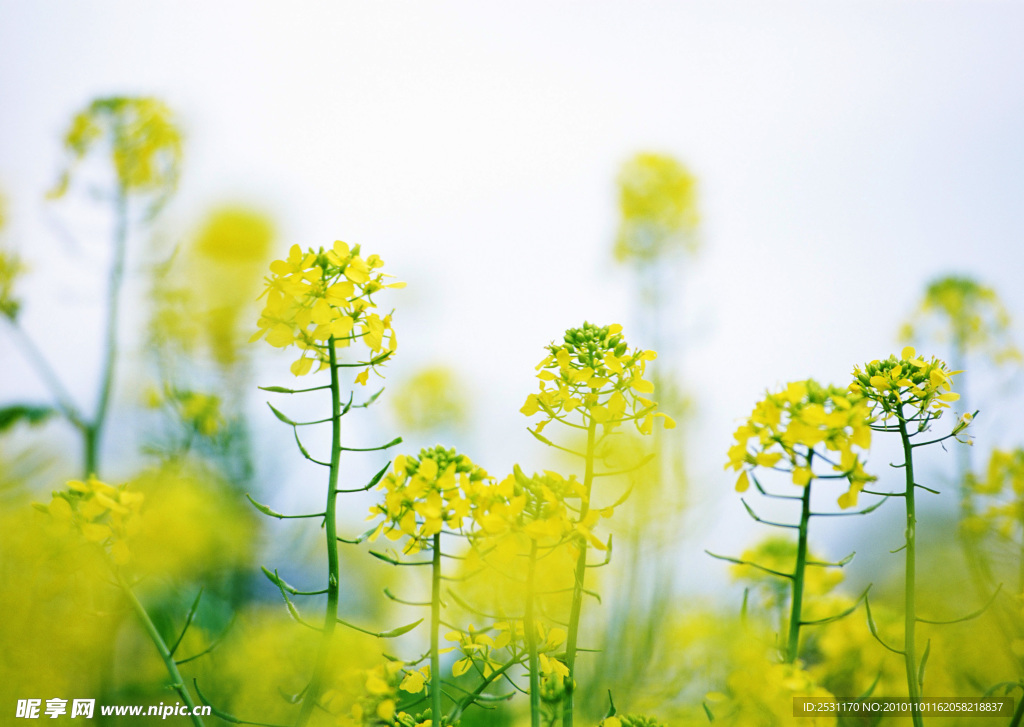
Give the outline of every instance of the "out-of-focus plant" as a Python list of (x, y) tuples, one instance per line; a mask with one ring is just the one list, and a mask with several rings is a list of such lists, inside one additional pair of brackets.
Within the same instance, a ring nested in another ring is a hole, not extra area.
[(93, 192), (113, 208), (113, 247), (106, 291), (106, 319), (97, 400), (93, 415), (87, 415), (77, 406), (54, 370), (17, 319), (18, 306), (11, 293), (11, 282), (19, 267), (6, 257), (0, 260), (0, 284), (2, 311), (24, 352), (50, 389), (60, 413), (80, 431), (83, 441), (83, 470), (86, 476), (99, 473), (103, 436), (108, 418), (119, 354), (119, 329), (121, 298), (129, 234), (135, 212), (141, 212), (143, 221), (151, 219), (176, 189), (182, 158), (182, 137), (172, 113), (161, 101), (143, 97), (112, 97), (95, 100), (75, 116), (64, 138), (64, 145), (70, 159), (57, 184), (48, 196), (58, 199), (68, 194), (84, 176), (82, 167), (89, 158), (104, 159), (101, 168), (110, 168), (111, 174)]
[(984, 566), (983, 575), (987, 581), (995, 580), (998, 565), (1007, 572), (999, 573), (1000, 578), (1016, 579), (1016, 585), (1008, 599), (1002, 599), (994, 610), (994, 620), (1002, 636), (1000, 643), (1007, 656), (1016, 663), (1020, 684), (1024, 688), (1024, 630), (1021, 626), (1021, 604), (1024, 600), (1024, 449), (1018, 448), (1011, 451), (995, 449), (983, 474), (969, 476), (967, 480), (968, 504), (961, 527), (970, 543), (978, 549), (973, 552), (986, 556), (969, 562), (972, 567)]
[(918, 308), (901, 327), (900, 338), (907, 342), (932, 342), (949, 345), (953, 366), (961, 369), (965, 364), (964, 357), (970, 353), (978, 353), (998, 364), (1021, 361), (1021, 353), (1012, 340), (1010, 329), (1010, 315), (994, 290), (969, 277), (951, 275), (937, 279), (928, 284), (925, 295)]
[[(431, 592), (429, 601), (419, 603), (430, 608), (430, 641), (428, 651), (420, 658), (405, 662), (401, 689), (413, 695), (425, 692), (424, 696), (398, 706), (401, 716), (425, 700), (430, 706), (414, 718), (427, 726), (454, 725), (467, 707), (479, 700), (489, 686), (523, 660), (506, 624), (493, 624), (480, 629), (455, 627), (441, 618), (442, 600), (441, 585), (444, 578), (443, 558), (459, 558), (454, 553), (443, 549), (442, 536), (465, 537), (465, 522), (489, 523), (509, 508), (509, 490), (496, 485), (484, 470), (454, 450), (437, 447), (422, 450), (418, 456), (398, 456), (392, 471), (379, 484), (384, 500), (371, 508), (370, 518), (381, 518), (370, 537), (371, 541), (383, 533), (390, 541), (405, 541), (401, 553), (407, 557), (423, 551), (430, 553), (430, 559), (408, 560), (397, 554), (370, 552), (381, 559), (397, 566), (430, 567)], [(451, 628), (445, 638), (457, 644), (464, 656), (453, 665), (453, 676), (460, 677), (472, 667), (479, 671), (481, 681), (461, 698), (448, 697), (449, 709), (445, 711), (445, 684), (441, 670), (440, 628), (443, 622)], [(418, 622), (398, 629), (403, 634)]]
[[(825, 623), (846, 616), (853, 608), (823, 619), (805, 620), (802, 615), (808, 566), (843, 567), (853, 556), (834, 563), (818, 561), (809, 557), (809, 528), (812, 517), (867, 514), (877, 508), (884, 500), (860, 511), (843, 513), (820, 513), (812, 510), (811, 493), (814, 480), (843, 480), (849, 487), (838, 497), (838, 505), (844, 510), (856, 505), (858, 495), (867, 483), (876, 478), (864, 471), (862, 455), (871, 445), (869, 401), (861, 395), (808, 380), (788, 384), (780, 392), (770, 393), (757, 404), (748, 420), (734, 434), (735, 443), (730, 449), (725, 467), (740, 472), (735, 489), (744, 493), (754, 481), (759, 492), (767, 498), (800, 502), (799, 524), (773, 522), (762, 518), (743, 500), (744, 507), (754, 520), (771, 526), (797, 530), (798, 538), (792, 571), (760, 558), (723, 558), (742, 567), (755, 569), (790, 582), (790, 614), (786, 634), (787, 644), (783, 652), (785, 663), (792, 664), (798, 660), (801, 628), (806, 625)], [(790, 476), (792, 484), (802, 489), (802, 495), (779, 494), (765, 489), (756, 474), (758, 469), (782, 472)]]
[(73, 184), (80, 166), (92, 153), (105, 155), (114, 173), (114, 193), (119, 205), (125, 205), (129, 194), (145, 200), (151, 213), (164, 204), (175, 189), (179, 178), (183, 152), (182, 136), (170, 109), (160, 100), (149, 97), (108, 97), (94, 100), (74, 117), (63, 141), (70, 160), (49, 195), (52, 199), (62, 197)]
[(242, 491), (251, 487), (253, 467), (248, 423), (243, 414), (250, 386), (250, 357), (245, 342), (249, 335), (242, 322), (258, 312), (256, 301), (262, 270), (275, 235), (273, 222), (261, 212), (237, 205), (217, 207), (203, 220), (198, 230), (151, 270), (151, 308), (145, 350), (157, 380), (145, 396), (145, 404), (154, 411), (154, 425), (147, 429), (145, 449), (165, 462), (198, 459), (217, 468)]
[[(565, 478), (553, 471), (527, 476), (518, 466), (498, 484), (499, 492), (507, 501), (496, 500), (477, 522), (479, 527), (470, 537), (473, 547), (465, 566), (476, 571), (469, 586), (476, 580), (491, 593), (489, 613), (470, 607), (461, 597), (458, 602), (480, 615), (508, 619), (497, 625), (510, 632), (512, 640), (521, 644), (527, 655), (531, 726), (556, 723), (568, 668), (558, 654), (568, 634), (558, 625), (566, 603), (560, 596), (570, 591), (575, 564), (574, 549), (584, 491), (582, 484), (575, 477)], [(588, 527), (583, 536), (594, 538)]]
[[(290, 367), (296, 377), (327, 369), (330, 383), (307, 388), (261, 387), (266, 391), (285, 394), (330, 391), (331, 415), (323, 420), (298, 423), (271, 405), (275, 417), (292, 428), (296, 443), (305, 459), (328, 469), (325, 509), (321, 512), (286, 516), (248, 497), (263, 514), (276, 518), (310, 518), (323, 520), (327, 553), (327, 587), (305, 592), (289, 585), (276, 571), (262, 570), (279, 589), (291, 614), (301, 620), (290, 596), (326, 595), (322, 627), (312, 626), (322, 634), (309, 682), (297, 700), (301, 703), (295, 725), (307, 725), (325, 692), (332, 669), (333, 636), (338, 622), (338, 607), (341, 584), (337, 543), (348, 542), (337, 534), (337, 498), (340, 493), (366, 491), (376, 485), (388, 469), (388, 464), (364, 487), (339, 491), (341, 456), (344, 451), (381, 451), (401, 442), (401, 437), (379, 447), (358, 449), (341, 445), (341, 419), (354, 408), (364, 408), (377, 399), (375, 395), (356, 405), (352, 393), (344, 403), (341, 371), (350, 368), (362, 369), (353, 382), (366, 385), (369, 375), (393, 356), (397, 345), (390, 315), (380, 316), (373, 296), (386, 288), (401, 288), (404, 283), (389, 282), (380, 269), (384, 263), (376, 254), (363, 258), (359, 247), (336, 241), (330, 249), (304, 250), (294, 244), (287, 258), (270, 263), (271, 274), (266, 280), (266, 303), (251, 341), (265, 338), (274, 348), (296, 347), (302, 352)], [(331, 424), (331, 448), (328, 462), (309, 455), (298, 434), (299, 428), (324, 423)], [(351, 362), (339, 362), (339, 354), (355, 344), (365, 349), (365, 360), (355, 354)]]
[[(562, 341), (548, 345), (548, 355), (536, 366), (540, 393), (529, 395), (521, 411), (526, 416), (543, 415), (530, 432), (540, 442), (583, 459), (582, 496), (578, 518), (576, 544), (578, 550), (566, 648), (567, 674), (562, 716), (565, 727), (573, 725), (575, 669), (582, 604), (585, 587), (588, 545), (604, 550), (608, 547), (591, 534), (591, 530), (602, 515), (610, 516), (617, 503), (603, 509), (592, 502), (594, 480), (612, 473), (595, 471), (598, 447), (624, 424), (633, 424), (640, 434), (651, 434), (659, 417), (665, 429), (675, 427), (675, 422), (665, 414), (657, 411), (657, 404), (645, 396), (654, 390), (654, 385), (644, 378), (646, 363), (656, 358), (656, 352), (629, 348), (618, 324), (601, 327), (585, 322), (581, 327), (567, 330)], [(557, 421), (563, 428), (586, 433), (586, 442), (582, 452), (557, 444), (541, 434), (547, 425)], [(647, 458), (631, 466), (643, 466)]]
[(868, 400), (874, 422), (871, 426), (876, 431), (899, 434), (905, 459), (898, 467), (905, 470), (905, 490), (882, 494), (904, 498), (906, 514), (904, 580), (904, 624), (902, 648), (892, 647), (879, 637), (879, 642), (888, 649), (902, 655), (905, 663), (908, 690), (915, 727), (922, 725), (922, 714), (919, 701), (924, 680), (924, 668), (929, 652), (927, 646), (919, 663), (917, 656), (916, 630), (918, 622), (924, 620), (918, 616), (916, 603), (917, 531), (916, 493), (918, 489), (938, 493), (916, 481), (914, 470), (914, 449), (958, 438), (971, 422), (973, 415), (965, 413), (957, 420), (949, 434), (925, 441), (915, 441), (916, 437), (931, 431), (931, 424), (960, 396), (952, 390), (952, 376), (958, 372), (950, 371), (944, 362), (936, 358), (926, 361), (917, 355), (913, 347), (905, 347), (898, 358), (895, 354), (884, 360), (875, 360), (854, 369), (854, 379), (850, 386), (851, 392)]
[(174, 643), (169, 645), (154, 623), (146, 608), (135, 594), (132, 571), (129, 567), (134, 557), (134, 544), (141, 525), (140, 513), (145, 496), (124, 486), (114, 487), (93, 477), (83, 481), (69, 481), (65, 491), (56, 492), (48, 505), (37, 505), (37, 509), (47, 513), (58, 523), (80, 534), (83, 539), (98, 549), (109, 568), (109, 575), (120, 589), (158, 652), (170, 679), (170, 685), (189, 709), (193, 724), (203, 727), (203, 719), (196, 713), (194, 700), (178, 668), (179, 662), (175, 660), (175, 654), (200, 602), (198, 596), (186, 619), (182, 636)]
[(405, 431), (426, 432), (447, 428), (462, 428), (467, 424), (469, 416), (469, 405), (459, 381), (459, 374), (449, 367), (441, 365), (430, 365), (419, 370), (397, 387), (391, 405), (398, 421)]
[(248, 336), (244, 323), (259, 289), (259, 275), (276, 236), (273, 223), (266, 214), (238, 205), (219, 207), (208, 215), (195, 235), (185, 244), (178, 247), (170, 258), (154, 270), (153, 295), (155, 304), (150, 327), (150, 340), (166, 354), (169, 347), (194, 358), (204, 348), (216, 364), (230, 373), (247, 351), (240, 345)]
[(697, 179), (689, 170), (671, 156), (652, 153), (641, 153), (622, 166), (618, 177), (620, 225), (615, 244), (615, 255), (618, 260), (642, 263), (650, 262), (662, 257), (670, 250), (694, 251), (697, 246), (696, 230), (699, 220), (696, 201), (697, 193)]
[[(648, 377), (659, 393), (660, 406), (680, 417), (691, 406), (676, 379), (676, 363), (686, 343), (685, 336), (671, 322), (679, 320), (679, 291), (685, 287), (686, 263), (696, 255), (699, 245), (698, 179), (682, 162), (667, 154), (644, 152), (631, 157), (622, 165), (616, 181), (619, 221), (613, 251), (616, 262), (630, 270), (635, 304), (632, 329), (661, 354), (648, 368)], [(629, 478), (637, 484), (632, 498), (616, 522), (617, 564), (613, 567), (626, 584), (608, 595), (608, 617), (596, 664), (602, 680), (629, 692), (655, 675), (649, 671), (650, 653), (659, 648), (658, 626), (672, 606), (676, 568), (673, 555), (685, 529), (679, 527), (687, 495), (685, 426), (670, 433), (656, 431), (653, 437), (629, 446), (657, 454), (657, 458)], [(603, 698), (602, 692), (588, 692), (583, 696), (592, 702)], [(622, 441), (614, 449), (623, 449)]]
[[(5, 243), (0, 249), (0, 316), (13, 321), (17, 318), (20, 307), (20, 301), (16, 294), (16, 287), (18, 279), (25, 271), (25, 266), (20, 257), (15, 250), (8, 248)], [(4, 231), (6, 224), (6, 200), (0, 193), (0, 234)]]

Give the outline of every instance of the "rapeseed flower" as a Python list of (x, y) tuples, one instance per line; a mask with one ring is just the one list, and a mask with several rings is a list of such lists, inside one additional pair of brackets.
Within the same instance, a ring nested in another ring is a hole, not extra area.
[[(859, 393), (820, 384), (813, 380), (791, 382), (778, 392), (768, 393), (764, 399), (756, 404), (747, 422), (740, 426), (734, 434), (735, 443), (729, 450), (725, 468), (740, 472), (735, 488), (742, 492), (749, 488), (751, 478), (759, 467), (790, 473), (793, 484), (802, 487), (824, 476), (814, 469), (816, 462), (831, 464), (832, 473), (829, 478), (841, 477), (847, 479), (850, 488), (838, 498), (840, 506), (846, 508), (856, 504), (858, 494), (866, 483), (875, 479), (863, 469), (862, 455), (871, 445), (871, 418), (868, 399)], [(830, 452), (838, 454), (838, 462), (834, 457)]]
[(644, 378), (646, 363), (657, 358), (656, 352), (630, 348), (621, 334), (622, 327), (617, 324), (601, 327), (585, 322), (582, 327), (567, 330), (561, 342), (548, 345), (548, 355), (536, 366), (540, 392), (536, 394), (530, 394), (520, 411), (527, 416), (543, 413), (547, 418), (535, 426), (538, 435), (551, 420), (566, 422), (571, 417), (581, 417), (583, 426), (600, 425), (607, 431), (627, 422), (633, 422), (642, 434), (651, 434), (655, 419), (662, 418), (663, 427), (670, 430), (676, 423), (665, 414), (656, 411), (657, 404), (643, 395), (653, 393), (653, 384)]
[(616, 258), (621, 261), (652, 262), (668, 251), (679, 248), (692, 252), (696, 247), (695, 231), (699, 220), (696, 201), (697, 193), (697, 178), (676, 160), (669, 156), (642, 152), (622, 166), (618, 179), (621, 220), (614, 248)]
[[(895, 416), (906, 421), (915, 420), (923, 430), (929, 420), (941, 417), (942, 410), (960, 398), (959, 394), (952, 391), (952, 377), (959, 371), (950, 371), (944, 362), (934, 357), (927, 361), (917, 355), (914, 348), (908, 346), (903, 349), (899, 357), (893, 355), (884, 360), (876, 360), (854, 369), (854, 379), (849, 388), (851, 393), (865, 398), (871, 402), (873, 413), (877, 413), (884, 422)], [(903, 412), (904, 405), (918, 411), (911, 413)], [(959, 429), (966, 428), (969, 418)]]
[(932, 281), (927, 287), (925, 296), (917, 310), (902, 326), (899, 337), (907, 342), (926, 338), (942, 343), (951, 343), (957, 356), (973, 350), (988, 353), (996, 363), (1021, 360), (1021, 353), (1010, 338), (1010, 314), (994, 290), (966, 276), (948, 276)]
[(382, 504), (371, 506), (369, 519), (384, 517), (371, 535), (371, 541), (382, 533), (391, 540), (409, 539), (404, 552), (411, 553), (419, 551), (427, 541), (446, 527), (453, 530), (461, 530), (464, 521), (476, 507), (487, 506), (492, 498), (492, 481), (484, 469), (476, 465), (466, 456), (440, 446), (422, 449), (418, 456), (399, 455), (394, 462), (393, 470), (382, 479), (376, 488), (385, 492)]
[(293, 245), (286, 259), (274, 261), (270, 266), (271, 276), (266, 279), (266, 303), (251, 341), (266, 337), (267, 342), (278, 348), (297, 346), (303, 353), (291, 366), (291, 372), (297, 376), (308, 374), (316, 363), (319, 371), (329, 366), (329, 347), (343, 348), (361, 340), (371, 354), (370, 360), (363, 362), (367, 367), (356, 378), (356, 383), (366, 384), (370, 370), (390, 358), (398, 345), (390, 315), (379, 316), (372, 295), (385, 288), (402, 288), (404, 283), (386, 283), (387, 275), (378, 271), (384, 263), (376, 254), (363, 259), (358, 245), (352, 247), (337, 240), (329, 250), (303, 250), (297, 245)]
[(72, 158), (49, 197), (61, 197), (68, 188), (74, 167), (101, 144), (109, 155), (120, 191), (157, 195), (158, 199), (166, 198), (176, 187), (182, 159), (182, 135), (169, 108), (157, 99), (145, 97), (108, 97), (94, 100), (87, 108), (77, 114), (65, 136), (64, 145)]
[(74, 480), (68, 482), (66, 491), (56, 492), (48, 505), (36, 505), (37, 509), (47, 512), (57, 521), (65, 523), (81, 532), (87, 541), (98, 544), (107, 550), (116, 564), (124, 565), (131, 559), (129, 541), (139, 530), (138, 514), (144, 498), (142, 494), (128, 490), (126, 485), (115, 487), (101, 481), (93, 476), (84, 481)]

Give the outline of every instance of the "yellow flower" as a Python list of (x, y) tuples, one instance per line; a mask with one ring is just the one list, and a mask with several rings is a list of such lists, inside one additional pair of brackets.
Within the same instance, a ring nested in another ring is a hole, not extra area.
[(85, 158), (94, 148), (106, 142), (119, 187), (124, 192), (156, 194), (160, 199), (167, 196), (176, 188), (182, 157), (182, 137), (170, 110), (160, 100), (144, 97), (110, 97), (95, 100), (85, 109), (75, 116), (65, 138), (65, 147), (73, 158), (50, 194), (51, 199), (62, 196), (68, 188), (74, 166)]
[(871, 437), (869, 400), (858, 394), (807, 380), (790, 383), (778, 392), (766, 394), (765, 398), (756, 404), (748, 420), (736, 430), (725, 468), (740, 472), (735, 489), (742, 492), (749, 488), (751, 474), (758, 468), (781, 470), (790, 473), (793, 484), (804, 487), (819, 477), (814, 467), (831, 463), (831, 470), (846, 478), (850, 488), (840, 496), (839, 503), (843, 508), (855, 505), (857, 495), (866, 483), (874, 479), (864, 471), (860, 453), (870, 446)]
[(250, 340), (265, 337), (268, 343), (277, 348), (297, 346), (304, 352), (291, 366), (292, 373), (298, 376), (308, 374), (316, 363), (318, 371), (329, 366), (330, 347), (346, 348), (356, 341), (363, 341), (371, 356), (361, 364), (369, 367), (357, 375), (355, 382), (366, 385), (369, 371), (389, 359), (398, 346), (390, 316), (381, 317), (373, 310), (377, 307), (372, 296), (384, 288), (401, 288), (405, 283), (386, 282), (387, 275), (376, 270), (383, 265), (379, 257), (371, 256), (373, 266), (361, 257), (359, 248), (337, 240), (331, 249), (303, 250), (297, 245), (292, 246), (286, 259), (273, 261), (270, 266), (271, 276), (266, 279), (266, 304), (258, 323), (258, 330)]
[(548, 345), (548, 354), (537, 366), (540, 393), (529, 395), (520, 411), (528, 417), (542, 412), (546, 418), (537, 424), (537, 434), (552, 420), (572, 417), (586, 427), (593, 423), (609, 431), (626, 422), (633, 422), (640, 434), (651, 434), (655, 419), (660, 418), (665, 429), (672, 429), (676, 424), (669, 416), (656, 411), (658, 404), (642, 395), (653, 392), (653, 384), (644, 378), (647, 362), (656, 359), (656, 352), (629, 348), (621, 333), (622, 327), (616, 324), (601, 327), (585, 322), (582, 327), (566, 331), (562, 343)]
[[(869, 400), (873, 409), (884, 421), (896, 415), (905, 419), (919, 417), (929, 420), (941, 417), (942, 410), (959, 399), (959, 395), (951, 390), (953, 376), (961, 372), (949, 371), (945, 363), (934, 357), (927, 361), (917, 355), (914, 348), (908, 346), (903, 349), (899, 357), (893, 355), (884, 360), (875, 360), (854, 369), (854, 379), (849, 388), (850, 392)], [(903, 413), (903, 406), (908, 406), (918, 411)]]
[(1010, 315), (994, 290), (970, 278), (958, 276), (948, 276), (932, 281), (927, 287), (924, 299), (917, 310), (904, 324), (901, 331), (901, 338), (907, 341), (928, 339), (943, 343), (950, 343), (962, 352), (979, 351), (986, 353), (997, 363), (1021, 360), (1021, 353), (1010, 337)]
[(371, 541), (383, 533), (390, 539), (395, 540), (408, 537), (405, 553), (415, 553), (445, 527), (455, 530), (461, 529), (464, 521), (482, 501), (492, 485), (487, 472), (453, 449), (437, 446), (430, 449), (422, 449), (418, 457), (401, 455), (395, 458), (393, 470), (383, 478), (377, 488), (384, 493), (383, 502), (370, 508), (370, 519), (383, 518), (371, 536)]
[(623, 166), (618, 178), (621, 221), (615, 244), (615, 257), (621, 261), (632, 260), (648, 262), (658, 259), (663, 253), (680, 248), (692, 251), (696, 248), (695, 230), (699, 221), (696, 202), (696, 178), (679, 162), (668, 156), (642, 152)]
[(139, 525), (138, 514), (144, 498), (142, 494), (128, 490), (126, 485), (114, 487), (101, 481), (93, 476), (84, 481), (73, 480), (67, 482), (67, 490), (55, 493), (49, 505), (36, 505), (37, 509), (50, 514), (56, 521), (69, 524), (77, 529), (88, 542), (99, 544), (108, 552), (117, 565), (125, 565), (130, 559), (129, 540), (137, 533)]

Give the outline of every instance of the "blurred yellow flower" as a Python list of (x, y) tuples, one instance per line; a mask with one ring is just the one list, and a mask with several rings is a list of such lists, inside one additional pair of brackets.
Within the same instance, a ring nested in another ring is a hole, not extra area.
[(682, 249), (692, 252), (697, 246), (695, 231), (699, 220), (697, 209), (697, 180), (681, 163), (669, 156), (642, 152), (622, 166), (618, 179), (621, 220), (615, 243), (615, 257), (621, 261), (652, 262), (668, 251)]
[(925, 296), (918, 309), (902, 326), (900, 336), (904, 341), (927, 340), (952, 344), (955, 355), (977, 350), (988, 354), (997, 363), (1021, 360), (1021, 353), (1011, 339), (1009, 313), (994, 290), (969, 277), (959, 276), (949, 276), (933, 280), (927, 287)]
[(427, 432), (445, 427), (460, 428), (468, 423), (469, 406), (459, 374), (451, 368), (441, 365), (424, 367), (399, 385), (390, 402), (398, 420), (405, 430), (417, 432)]
[(54, 198), (62, 196), (69, 186), (74, 166), (101, 144), (110, 158), (121, 192), (150, 193), (163, 198), (175, 189), (179, 175), (182, 156), (182, 137), (170, 110), (158, 99), (143, 97), (109, 97), (94, 100), (87, 108), (77, 114), (65, 136), (65, 146), (72, 160), (49, 195)]

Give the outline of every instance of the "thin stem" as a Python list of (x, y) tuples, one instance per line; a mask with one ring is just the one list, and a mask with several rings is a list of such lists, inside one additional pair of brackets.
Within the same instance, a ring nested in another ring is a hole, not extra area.
[(303, 697), (300, 713), (296, 722), (296, 727), (301, 727), (308, 722), (321, 692), (331, 648), (332, 636), (338, 620), (339, 585), (340, 581), (336, 524), (336, 504), (341, 448), (341, 414), (340, 387), (336, 364), (336, 353), (333, 336), (329, 346), (332, 410), (332, 445), (324, 524), (328, 559), (328, 575), (327, 598), (321, 639), (311, 681)]
[[(563, 704), (563, 727), (572, 727), (575, 684), (575, 663), (578, 646), (578, 635), (586, 570), (587, 552), (587, 543), (581, 536), (578, 540), (579, 553), (576, 565), (566, 651), (566, 664), (568, 671), (565, 684), (566, 694)], [(584, 482), (585, 498), (581, 505), (579, 517), (581, 522), (585, 519), (589, 511), (594, 471), (594, 454), (596, 431), (596, 422), (591, 418), (587, 431), (587, 446), (585, 454), (585, 469)]]
[(431, 670), (431, 718), (433, 727), (440, 727), (442, 716), (441, 707), (442, 699), (439, 645), (440, 609), (441, 567), (441, 533), (436, 533), (433, 538), (431, 610), (431, 650), (430, 654)]
[(916, 618), (916, 507), (915, 498), (916, 490), (913, 471), (913, 450), (901, 408), (900, 414), (897, 418), (904, 451), (906, 479), (905, 501), (906, 505), (905, 591), (904, 656), (908, 686), (908, 695), (911, 702), (912, 715), (914, 727), (922, 727), (923, 721), (920, 706), (921, 686), (918, 676), (915, 644)]
[[(801, 518), (799, 527), (797, 557), (792, 582), (791, 609), (788, 636), (788, 643), (785, 660), (788, 665), (795, 662), (798, 656), (800, 629), (802, 622), (802, 605), (808, 549), (808, 535), (810, 516), (811, 481), (805, 486), (802, 498)], [(810, 449), (807, 458), (809, 468), (814, 449)]]
[(531, 540), (531, 548), (527, 584), (524, 625), (529, 659), (529, 688), (531, 727), (540, 727), (541, 707), (539, 669), (539, 660), (534, 609), (535, 574), (537, 557), (537, 540)]
[(85, 443), (84, 464), (85, 476), (97, 474), (99, 470), (102, 436), (108, 413), (115, 374), (118, 351), (118, 330), (121, 288), (124, 274), (127, 240), (127, 197), (124, 189), (120, 187), (115, 202), (115, 212), (114, 253), (108, 281), (107, 300), (107, 312), (104, 350), (98, 401), (94, 417), (85, 430)]
[(159, 654), (172, 681), (171, 685), (189, 710), (193, 724), (197, 727), (204, 727), (204, 722), (196, 713), (195, 704), (184, 682), (169, 648), (154, 624), (145, 608), (135, 595), (131, 587), (119, 572), (116, 577), (118, 584), (129, 601), (150, 638), (153, 642)]
[(76, 427), (84, 430), (87, 425), (69, 393), (45, 357), (25, 330), (14, 319), (9, 319), (11, 329), (14, 333), (16, 340), (21, 346), (26, 357), (35, 367), (37, 372), (50, 389), (62, 414)]
[(1009, 725), (1009, 727), (1020, 727), (1024, 718), (1024, 694), (1019, 701), (1016, 709)]

